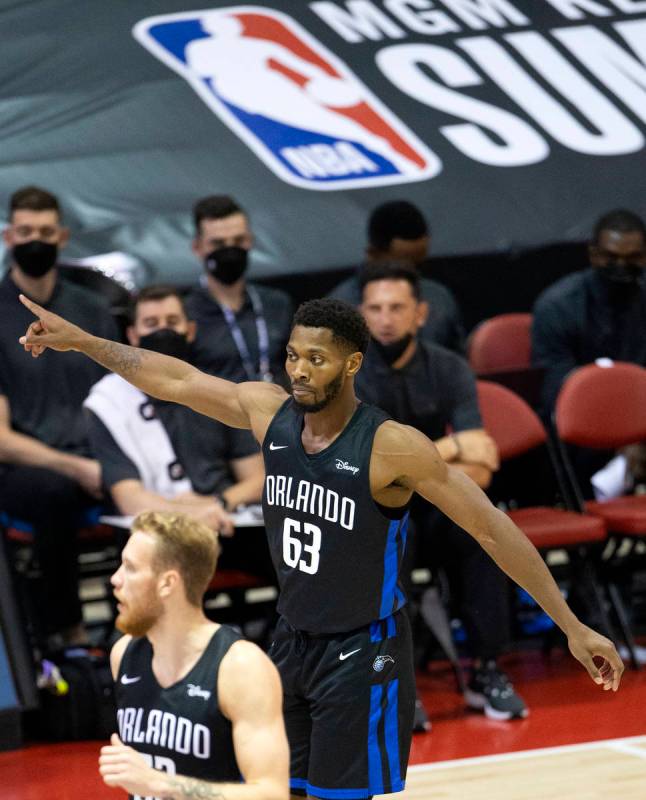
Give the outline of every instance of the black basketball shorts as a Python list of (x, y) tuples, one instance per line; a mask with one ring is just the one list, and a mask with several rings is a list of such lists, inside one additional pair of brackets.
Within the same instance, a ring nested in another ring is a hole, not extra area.
[(327, 799), (352, 800), (403, 790), (411, 743), (415, 700), (415, 687), (411, 633), (407, 612), (401, 610), (392, 616), (351, 632), (328, 635), (312, 635), (293, 629), (284, 618), (280, 619), (269, 654), (281, 674), (284, 692), (284, 714), (291, 755), (291, 793)]

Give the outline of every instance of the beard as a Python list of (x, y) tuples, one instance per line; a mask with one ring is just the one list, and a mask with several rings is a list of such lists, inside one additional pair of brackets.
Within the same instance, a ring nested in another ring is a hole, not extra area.
[(319, 412), (328, 406), (338, 395), (343, 384), (343, 372), (341, 369), (336, 377), (324, 387), (324, 397), (319, 401), (309, 404), (300, 402), (297, 398), (292, 395), (295, 409), (303, 414), (308, 413), (315, 413)]
[(159, 619), (162, 613), (162, 607), (160, 602), (151, 598), (141, 603), (139, 608), (131, 609), (120, 612), (115, 621), (115, 626), (120, 632), (136, 637), (144, 637), (148, 632)]

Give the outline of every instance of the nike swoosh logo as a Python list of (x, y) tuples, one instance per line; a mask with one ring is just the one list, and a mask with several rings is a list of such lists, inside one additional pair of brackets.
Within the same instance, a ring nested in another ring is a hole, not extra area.
[(289, 446), (285, 445), (279, 446), (273, 444), (275, 443), (271, 442), (269, 448), (272, 451), (286, 448)]
[(343, 661), (349, 657), (357, 652), (358, 652), (363, 648), (359, 648), (354, 650), (347, 653), (340, 653), (339, 658), (340, 661)]
[(141, 679), (141, 676), (134, 677), (130, 678), (125, 674), (121, 676), (121, 683), (125, 685), (137, 682)]

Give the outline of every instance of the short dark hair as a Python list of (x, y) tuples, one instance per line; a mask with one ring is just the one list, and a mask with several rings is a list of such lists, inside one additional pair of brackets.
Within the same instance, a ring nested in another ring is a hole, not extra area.
[(382, 262), (366, 263), (361, 267), (358, 278), (362, 295), (365, 288), (368, 284), (376, 281), (387, 280), (395, 281), (398, 280), (406, 280), (409, 284), (413, 295), (418, 302), (421, 298), (420, 278), (417, 270), (411, 265), (406, 262), (398, 261), (384, 261)]
[(170, 297), (176, 297), (178, 300), (186, 316), (188, 316), (184, 299), (184, 292), (177, 287), (167, 284), (154, 284), (142, 288), (132, 299), (130, 313), (130, 322), (134, 323), (138, 306), (143, 302), (150, 301), (160, 301)]
[(196, 232), (200, 234), (200, 223), (205, 219), (222, 219), (237, 213), (246, 214), (242, 208), (231, 196), (225, 195), (211, 195), (197, 201), (193, 208), (193, 218)]
[(46, 190), (34, 185), (30, 185), (22, 188), (13, 193), (10, 198), (9, 205), (9, 217), (11, 217), (15, 211), (20, 210), (42, 211), (53, 210), (61, 217), (61, 211), (59, 201), (55, 195)]
[(602, 231), (609, 230), (625, 233), (640, 232), (646, 240), (646, 225), (642, 219), (635, 213), (626, 209), (619, 208), (608, 212), (598, 219), (594, 227), (593, 234), (593, 243), (598, 243)]
[(414, 240), (430, 234), (430, 228), (421, 211), (413, 204), (404, 200), (397, 200), (384, 203), (375, 208), (369, 218), (367, 232), (368, 241), (369, 245), (380, 250), (387, 250), (393, 239), (398, 238), (406, 240)]
[(366, 323), (358, 310), (351, 305), (342, 301), (330, 298), (308, 300), (299, 306), (293, 318), (292, 328), (298, 326), (324, 328), (332, 332), (333, 340), (349, 351), (365, 353), (369, 342), (370, 336)]

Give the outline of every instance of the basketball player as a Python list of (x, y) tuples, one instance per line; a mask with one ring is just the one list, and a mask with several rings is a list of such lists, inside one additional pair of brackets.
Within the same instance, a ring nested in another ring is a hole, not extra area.
[(281, 590), (278, 605), (281, 618), (270, 654), (280, 671), (285, 694), (284, 711), (291, 752), (291, 794), (352, 800), (403, 789), (411, 736), (415, 692), (410, 635), (398, 575), (406, 539), (409, 501), (416, 491), (474, 536), (505, 572), (531, 593), (567, 636), (571, 652), (603, 688), (618, 690), (623, 665), (612, 643), (580, 622), (568, 607), (538, 552), (506, 515), (494, 507), (472, 480), (443, 462), (431, 441), (414, 428), (391, 421), (380, 409), (357, 402), (353, 384), (370, 336), (360, 313), (345, 303), (330, 299), (305, 302), (295, 314), (285, 365), (291, 386), (291, 398), (279, 386), (251, 382), (234, 384), (202, 373), (182, 361), (96, 338), (21, 296), (22, 301), (38, 318), (19, 341), (36, 357), (47, 348), (80, 351), (124, 377), (147, 394), (183, 404), (234, 427), (251, 429), (262, 446), (266, 470), (263, 504), (268, 539)]
[(119, 605), (116, 625), (125, 635), (112, 647), (111, 662), (116, 694), (119, 735), (113, 734), (111, 744), (102, 748), (99, 762), (101, 775), (108, 786), (123, 788), (136, 799), (157, 797), (167, 800), (192, 797), (240, 800), (287, 800), (289, 755), (282, 714), (282, 694), (277, 670), (260, 648), (242, 639), (232, 628), (211, 623), (203, 614), (202, 599), (216, 565), (219, 546), (211, 528), (185, 515), (168, 512), (144, 512), (135, 518), (131, 535), (123, 551), (121, 565), (111, 579)]

